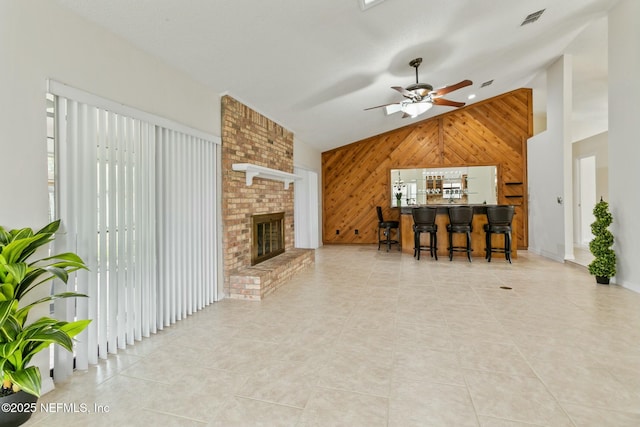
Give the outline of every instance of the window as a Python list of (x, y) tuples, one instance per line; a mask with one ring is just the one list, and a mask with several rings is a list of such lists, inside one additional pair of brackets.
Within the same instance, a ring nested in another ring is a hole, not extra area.
[(54, 147), (55, 143), (54, 124), (55, 117), (54, 112), (54, 96), (50, 94), (46, 94), (46, 113), (47, 135), (47, 161), (48, 171), (47, 178), (48, 176), (49, 217), (50, 222), (56, 218), (55, 207), (55, 166)]
[[(55, 316), (63, 320), (71, 320), (77, 317), (94, 319), (88, 329), (76, 338), (76, 366), (83, 368), (124, 348), (203, 308), (216, 300), (218, 283), (217, 188), (219, 145), (215, 140), (172, 127), (172, 123), (154, 117), (75, 90), (69, 91), (80, 100), (66, 96), (67, 86), (53, 83), (53, 94), (46, 116), (55, 118), (55, 145), (48, 141), (51, 165), (55, 165), (55, 174), (49, 175), (55, 202), (51, 206), (52, 213), (62, 220), (61, 234), (55, 241), (56, 249), (77, 252), (89, 266), (89, 271), (78, 272), (67, 286), (90, 297), (69, 303), (65, 301), (55, 302)], [(56, 380), (72, 370), (69, 357), (61, 353), (54, 359)]]

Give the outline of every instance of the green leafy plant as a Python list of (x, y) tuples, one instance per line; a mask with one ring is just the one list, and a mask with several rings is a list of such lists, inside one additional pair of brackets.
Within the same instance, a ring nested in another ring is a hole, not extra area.
[(60, 345), (69, 351), (73, 350), (73, 338), (87, 327), (91, 320), (80, 320), (72, 322), (61, 321), (48, 317), (42, 317), (28, 323), (29, 311), (36, 306), (61, 298), (86, 297), (86, 295), (73, 292), (66, 292), (49, 295), (26, 304), (22, 304), (24, 297), (34, 290), (56, 278), (67, 284), (70, 273), (87, 267), (79, 256), (73, 253), (64, 253), (34, 260), (29, 259), (40, 248), (52, 241), (60, 225), (60, 221), (54, 221), (35, 233), (30, 228), (26, 228), (7, 231), (0, 225), (0, 377), (2, 381), (1, 395), (7, 395), (21, 390), (39, 397), (41, 388), (41, 375), (38, 367), (29, 365), (33, 357), (39, 352), (54, 344)]
[(608, 203), (601, 199), (595, 206), (593, 210), (595, 220), (591, 225), (591, 230), (594, 236), (593, 240), (589, 244), (590, 251), (595, 257), (588, 267), (590, 274), (601, 277), (609, 278), (615, 276), (616, 270), (616, 256), (614, 250), (610, 248), (614, 242), (614, 237), (608, 228), (613, 219), (608, 207)]

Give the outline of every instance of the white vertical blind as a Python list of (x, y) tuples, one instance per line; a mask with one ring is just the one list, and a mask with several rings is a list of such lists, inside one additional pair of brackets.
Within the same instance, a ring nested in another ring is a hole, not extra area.
[[(107, 197), (100, 197), (98, 205), (98, 252), (99, 262), (96, 266), (98, 274), (98, 289), (95, 295), (98, 302), (98, 317), (91, 323), (97, 323), (98, 358), (107, 358), (107, 343), (109, 338), (114, 339), (116, 337), (110, 337), (107, 328), (109, 316), (108, 308), (109, 304), (108, 279), (108, 265), (106, 253), (109, 253), (110, 248), (108, 240), (107, 223), (108, 212), (107, 205)], [(107, 149), (108, 143), (107, 111), (98, 111), (98, 130), (97, 134), (98, 154), (98, 177), (97, 194), (108, 194), (107, 191), (109, 180), (107, 169), (109, 154)], [(63, 181), (56, 187), (60, 188), (59, 194), (63, 193), (62, 185)], [(59, 144), (62, 148), (64, 144), (64, 139), (60, 138)]]
[[(69, 183), (66, 191), (57, 195), (57, 211), (59, 215), (67, 217), (71, 219), (63, 224), (55, 241), (55, 247), (57, 252), (65, 251), (68, 247), (75, 247), (75, 221), (73, 217), (75, 210), (73, 203), (78, 197), (74, 195), (75, 189), (73, 184), (78, 178), (74, 175), (75, 169), (64, 169), (58, 167), (56, 173), (56, 180)], [(58, 126), (57, 137), (68, 142), (56, 149), (57, 165), (68, 163), (71, 164), (77, 161), (74, 156), (78, 152), (75, 147), (77, 139), (73, 132), (68, 132), (67, 128)], [(68, 353), (56, 351), (54, 355), (54, 365), (60, 367), (55, 372), (54, 379), (63, 379), (72, 373), (73, 366), (73, 356)], [(65, 320), (72, 318), (74, 314), (72, 310), (73, 306), (71, 299), (59, 299), (54, 302), (55, 313), (58, 318)], [(73, 105), (69, 105), (65, 102), (56, 102), (56, 114), (63, 115), (72, 119), (76, 116), (73, 113)], [(54, 284), (54, 293), (64, 292), (64, 285), (56, 280)]]
[(166, 326), (189, 315), (216, 300), (216, 288), (208, 285), (216, 282), (216, 265), (215, 228), (211, 225), (215, 219), (215, 177), (216, 152), (215, 145), (203, 139), (160, 128), (157, 132), (156, 156), (158, 160), (156, 166), (157, 173), (163, 186), (163, 191), (158, 193), (158, 232), (156, 236), (159, 249), (158, 253), (159, 273), (157, 277), (158, 289), (158, 310), (162, 325)]
[[(77, 347), (78, 361), (76, 366), (80, 369), (87, 369), (89, 364), (96, 364), (98, 357), (96, 351), (89, 351), (90, 348), (96, 349), (98, 344), (97, 322), (92, 322), (84, 333), (76, 341), (84, 344)], [(83, 246), (81, 250), (85, 254), (86, 262), (97, 267), (98, 259), (98, 254), (96, 241), (92, 239), (98, 229), (98, 215), (83, 215), (83, 236), (87, 236), (83, 240)], [(85, 183), (82, 200), (86, 202), (94, 212), (98, 212), (98, 201), (95, 196), (98, 183), (97, 169), (84, 168), (83, 182)], [(78, 290), (88, 295), (97, 295), (98, 289), (98, 276), (91, 272), (83, 271), (78, 274)], [(97, 298), (83, 298), (78, 300), (78, 319), (97, 319), (99, 307)], [(84, 151), (83, 162), (89, 165), (93, 163), (98, 155), (98, 146), (94, 144), (84, 144)], [(87, 106), (87, 124), (86, 129), (98, 129), (98, 111), (93, 107)], [(81, 141), (89, 140), (89, 135), (85, 133), (81, 136)], [(84, 289), (85, 278), (87, 285)]]
[[(55, 301), (55, 316), (65, 320), (88, 318), (93, 320), (89, 328), (77, 337), (75, 355), (77, 367), (85, 369), (110, 353), (114, 353), (203, 308), (217, 300), (217, 208), (216, 201), (217, 151), (216, 142), (102, 108), (71, 100), (58, 95), (56, 99), (57, 157), (56, 197), (63, 226), (61, 235), (56, 240), (56, 250), (76, 251), (89, 266), (89, 271), (78, 272), (67, 286), (90, 297)], [(74, 359), (62, 349), (57, 349), (54, 365), (55, 380), (62, 379), (71, 373)]]

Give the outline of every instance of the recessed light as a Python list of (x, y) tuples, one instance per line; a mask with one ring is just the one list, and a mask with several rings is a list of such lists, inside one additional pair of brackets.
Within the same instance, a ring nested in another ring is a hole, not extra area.
[(470, 94), (468, 97), (469, 100), (475, 99), (476, 98), (476, 94)]

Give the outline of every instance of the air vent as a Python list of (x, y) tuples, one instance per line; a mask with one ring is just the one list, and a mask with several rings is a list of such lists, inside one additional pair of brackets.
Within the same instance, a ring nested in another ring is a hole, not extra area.
[(521, 24), (521, 26), (522, 26), (533, 23), (533, 22), (537, 21), (546, 9), (543, 9), (536, 12), (530, 14), (525, 18)]
[(488, 80), (490, 81), (484, 81), (486, 82), (482, 83), (480, 87), (483, 88), (488, 86), (492, 84), (493, 82), (493, 80)]

